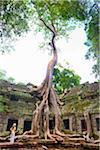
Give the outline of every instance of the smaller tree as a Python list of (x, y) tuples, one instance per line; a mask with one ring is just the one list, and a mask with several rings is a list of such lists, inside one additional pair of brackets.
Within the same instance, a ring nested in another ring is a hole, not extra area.
[(0, 69), (0, 80), (5, 80), (11, 82), (9, 83), (14, 83), (15, 79), (13, 77), (9, 77), (7, 76), (7, 72), (4, 70)]
[(1, 69), (0, 70), (0, 80), (5, 80), (6, 78), (6, 71)]
[(56, 89), (58, 94), (60, 94), (66, 89), (68, 89), (79, 85), (80, 83), (81, 77), (74, 72), (74, 70), (68, 69), (61, 66), (54, 68), (53, 79), (54, 88)]

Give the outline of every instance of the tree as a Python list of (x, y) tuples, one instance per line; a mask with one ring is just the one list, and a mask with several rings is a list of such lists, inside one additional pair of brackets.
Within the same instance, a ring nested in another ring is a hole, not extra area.
[[(41, 1), (35, 2), (37, 1), (33, 2), (36, 3), (38, 7), (37, 10), (39, 14), (39, 16), (44, 17), (46, 20), (46, 22), (53, 20), (54, 23), (57, 30), (60, 35), (64, 35), (68, 34), (68, 29), (70, 30), (75, 28), (75, 27), (79, 21), (84, 24), (84, 27), (87, 34), (87, 40), (86, 45), (90, 46), (89, 47), (86, 56), (87, 59), (93, 58), (95, 60), (95, 64), (93, 67), (93, 73), (95, 73), (97, 77), (99, 74), (99, 68), (100, 63), (99, 54), (99, 2), (97, 1), (86, 0), (80, 1), (59, 1), (59, 0), (55, 2), (50, 1), (46, 0), (48, 1), (39, 2)], [(76, 11), (77, 9), (77, 13)], [(44, 6), (46, 7), (43, 7)]]
[(6, 71), (0, 69), (0, 80), (5, 80), (6, 78)]
[(71, 88), (75, 86), (78, 86), (80, 83), (80, 79), (81, 79), (79, 75), (75, 74), (73, 70), (69, 69), (68, 69), (61, 67), (60, 68), (56, 67), (55, 69), (54, 67), (53, 79), (53, 83), (54, 87), (57, 91), (58, 95), (59, 94), (63, 93), (65, 89), (67, 89)]
[(11, 82), (9, 83), (14, 83), (15, 79), (12, 77), (8, 77), (6, 71), (1, 69), (0, 72), (0, 80), (5, 80)]
[[(52, 85), (52, 77), (55, 64), (56, 66), (57, 60), (57, 50), (55, 45), (56, 31), (54, 24), (52, 22), (51, 26), (46, 24), (44, 20), (40, 18), (40, 19), (48, 30), (51, 31), (52, 35), (51, 43), (50, 44), (52, 48), (52, 52), (53, 56), (51, 60), (50, 60), (48, 64), (46, 76), (42, 84), (38, 87), (34, 89), (34, 87), (31, 91), (31, 94), (34, 93), (35, 90), (41, 98), (42, 96), (42, 101), (40, 101), (40, 102), (36, 109), (33, 113), (32, 128), (32, 133), (38, 136), (40, 135), (40, 130), (43, 129), (44, 129), (44, 135), (45, 139), (49, 138), (53, 140), (55, 140), (54, 137), (58, 137), (61, 141), (62, 139), (62, 138), (58, 136), (65, 136), (59, 130), (59, 124), (61, 117), (60, 109), (59, 106), (60, 102)], [(54, 130), (55, 134), (53, 135), (50, 134), (49, 123), (49, 109), (50, 109), (54, 112), (55, 120), (55, 126)]]
[[(35, 0), (28, 1), (30, 0), (15, 1), (9, 0), (9, 4), (8, 2), (2, 3), (0, 4), (3, 8), (1, 12), (2, 13), (1, 18), (1, 37), (5, 36), (12, 37), (13, 33), (15, 35), (21, 35), (22, 32), (27, 31), (28, 27), (28, 20), (34, 11), (34, 18), (37, 18), (39, 24), (39, 28), (44, 31), (46, 36), (50, 38), (51, 38), (51, 42), (48, 44), (51, 46), (52, 50), (53, 57), (52, 58), (49, 62), (48, 64), (46, 76), (44, 80), (40, 86), (36, 88), (32, 88), (30, 92), (32, 94), (37, 93), (38, 97), (40, 97), (40, 101), (36, 104), (36, 109), (33, 113), (32, 127), (31, 131), (35, 136), (41, 136), (41, 131), (43, 128), (43, 131), (45, 139), (49, 138), (53, 140), (57, 138), (61, 140), (64, 140), (60, 137), (66, 136), (60, 132), (60, 126), (61, 114), (59, 105), (61, 104), (54, 89), (52, 85), (52, 79), (54, 68), (57, 62), (57, 50), (55, 40), (61, 35), (66, 35), (70, 32), (64, 32), (70, 30), (74, 28), (79, 19), (79, 21), (85, 21), (87, 17), (87, 8), (88, 10), (87, 3), (90, 1), (84, 1), (84, 0), (81, 2), (77, 0), (78, 1), (58, 1), (60, 0), (55, 1), (43, 0), (44, 1), (38, 0), (39, 1)], [(54, 112), (55, 120), (55, 126), (54, 131), (55, 135), (50, 133), (49, 124), (49, 109), (50, 109)], [(28, 16), (28, 18), (26, 14), (30, 14)], [(31, 9), (31, 13), (29, 13), (30, 11)], [(77, 14), (76, 12), (77, 9)]]
[(99, 70), (100, 72), (99, 67), (100, 63), (99, 54), (100, 56), (99, 49), (99, 1), (94, 1), (94, 2), (92, 5), (90, 2), (90, 9), (88, 11), (87, 22), (86, 20), (85, 28), (87, 35), (87, 39), (88, 39), (86, 43), (85, 44), (89, 47), (87, 52), (86, 55), (86, 59), (94, 58), (92, 59), (95, 60), (95, 63), (93, 67), (93, 74), (94, 72), (97, 78), (99, 75)]
[(16, 39), (23, 34), (23, 33), (28, 31), (29, 29), (29, 21), (31, 18), (33, 14), (34, 10), (32, 6), (30, 1), (28, 0), (7, 0), (3, 1), (5, 0), (0, 0), (0, 38), (1, 36), (0, 43), (0, 50), (1, 52), (10, 51), (12, 48), (11, 41), (15, 40)]
[[(8, 50), (8, 51), (12, 49), (11, 41), (26, 32), (30, 29), (30, 22), (32, 23), (33, 19), (35, 22), (35, 24), (39, 25), (39, 23), (37, 17), (37, 11), (39, 16), (44, 18), (46, 22), (50, 22), (52, 20), (54, 23), (56, 28), (59, 35), (68, 35), (68, 30), (72, 29), (76, 26), (79, 21), (84, 24), (87, 35), (87, 41), (86, 43), (89, 47), (88, 51), (86, 55), (86, 58), (90, 59), (91, 58), (95, 59), (95, 64), (93, 67), (93, 71), (96, 75), (96, 77), (99, 73), (99, 66), (100, 62), (99, 61), (100, 59), (98, 58), (99, 56), (99, 1), (95, 0), (94, 1), (90, 0), (84, 0), (80, 1), (78, 0), (72, 1), (74, 0), (67, 1), (63, 0), (63, 1), (58, 0), (56, 1), (42, 0), (35, 1), (37, 0), (22, 0), (18, 1), (14, 0), (6, 0), (8, 1), (1, 0), (0, 3), (0, 38), (1, 36), (0, 43), (0, 51), (4, 52)], [(45, 27), (40, 24), (42, 28), (40, 29), (45, 29), (46, 32), (48, 32)]]

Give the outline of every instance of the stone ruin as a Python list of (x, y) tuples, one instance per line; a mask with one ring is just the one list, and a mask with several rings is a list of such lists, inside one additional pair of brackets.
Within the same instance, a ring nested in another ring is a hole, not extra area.
[[(0, 134), (9, 131), (13, 123), (16, 123), (17, 126), (17, 130), (21, 133), (22, 133), (31, 129), (32, 118), (32, 114), (35, 109), (35, 103), (39, 100), (35, 92), (33, 96), (32, 97), (29, 93), (30, 87), (34, 85), (30, 84), (25, 85), (13, 84), (9, 83), (8, 81), (0, 80)], [(77, 132), (81, 133), (87, 129), (83, 113), (80, 108), (77, 109), (77, 113), (74, 107), (75, 105), (76, 107), (75, 103), (79, 105), (78, 102), (78, 98), (80, 98), (80, 101), (85, 102), (91, 103), (87, 105), (89, 106), (79, 106), (84, 108), (83, 109), (83, 110), (90, 109), (89, 112), (91, 116), (92, 130), (98, 135), (99, 135), (100, 129), (100, 125), (99, 106), (99, 84), (100, 83), (96, 82), (89, 84), (88, 82), (79, 86), (69, 89), (65, 90), (63, 94), (59, 96), (62, 102), (63, 100), (64, 104), (62, 108), (62, 129), (65, 133), (68, 132), (75, 132), (77, 128)], [(54, 125), (53, 112), (49, 115), (51, 116), (49, 122), (51, 131), (53, 129)], [(77, 123), (76, 125), (75, 116), (75, 111), (77, 114)], [(88, 107), (91, 106), (91, 109)]]

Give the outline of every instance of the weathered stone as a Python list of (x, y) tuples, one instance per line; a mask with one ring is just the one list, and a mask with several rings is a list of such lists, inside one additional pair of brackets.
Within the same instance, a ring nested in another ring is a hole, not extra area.
[[(32, 97), (29, 93), (29, 89), (28, 86), (30, 86), (31, 85), (24, 86), (26, 85), (18, 85), (12, 84), (6, 81), (1, 81), (0, 79), (0, 93), (2, 100), (1, 98), (0, 104), (2, 101), (3, 108), (3, 112), (0, 112), (0, 133), (1, 133), (7, 130), (8, 122), (10, 118), (12, 121), (17, 120), (18, 122), (17, 130), (22, 133), (26, 125), (24, 124), (30, 123), (30, 122), (32, 119), (32, 113), (35, 108), (35, 104), (38, 99), (35, 92), (33, 96)], [(69, 119), (69, 127), (68, 129), (64, 129), (65, 127), (62, 121), (62, 130), (63, 128), (66, 133), (72, 133), (76, 132), (76, 127), (77, 129), (77, 131), (81, 133), (82, 132), (81, 121), (84, 118), (82, 113), (78, 113), (77, 116), (77, 125), (76, 122), (75, 117), (76, 117), (74, 112), (70, 111), (70, 110), (67, 105), (68, 105), (68, 101), (71, 102), (76, 100), (77, 96), (81, 96), (79, 97), (83, 100), (81, 101), (88, 99), (93, 103), (93, 106), (97, 104), (98, 103), (99, 95), (99, 83), (96, 82), (91, 84), (87, 83), (83, 84), (77, 87), (75, 87), (69, 90), (70, 91), (66, 93), (63, 93), (61, 100), (66, 102), (65, 103), (65, 104), (62, 108), (62, 118), (65, 119)], [(97, 129), (96, 118), (99, 118), (99, 107), (98, 104), (95, 108), (94, 106), (91, 112), (91, 119), (93, 130), (96, 134), (99, 134), (99, 130), (98, 132)], [(64, 107), (65, 105), (67, 106), (66, 109)], [(17, 96), (17, 100), (16, 98)]]

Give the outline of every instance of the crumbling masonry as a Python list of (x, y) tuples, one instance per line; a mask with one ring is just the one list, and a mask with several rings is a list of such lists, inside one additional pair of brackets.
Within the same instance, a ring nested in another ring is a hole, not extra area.
[[(80, 133), (86, 130), (86, 125), (85, 120), (83, 114), (84, 111), (89, 111), (90, 116), (92, 125), (92, 128), (93, 132), (99, 135), (100, 129), (100, 125), (99, 106), (99, 83), (97, 82), (89, 84), (88, 82), (81, 85), (67, 90), (65, 89), (64, 93), (60, 96), (61, 101), (65, 103), (64, 104), (61, 110), (62, 110), (62, 130), (65, 132), (72, 132), (76, 131)], [(33, 110), (35, 110), (35, 106), (36, 102), (40, 99), (38, 99), (35, 92), (33, 96), (32, 97), (29, 93), (30, 86), (34, 86), (32, 84), (22, 85), (17, 85), (9, 83), (8, 81), (0, 80), (0, 134), (6, 131), (9, 131), (13, 123), (17, 123), (17, 129), (21, 132), (23, 132), (31, 129), (32, 118)], [(50, 129), (52, 130), (54, 126), (54, 122), (53, 113), (50, 114), (51, 118), (49, 124), (50, 125)]]

